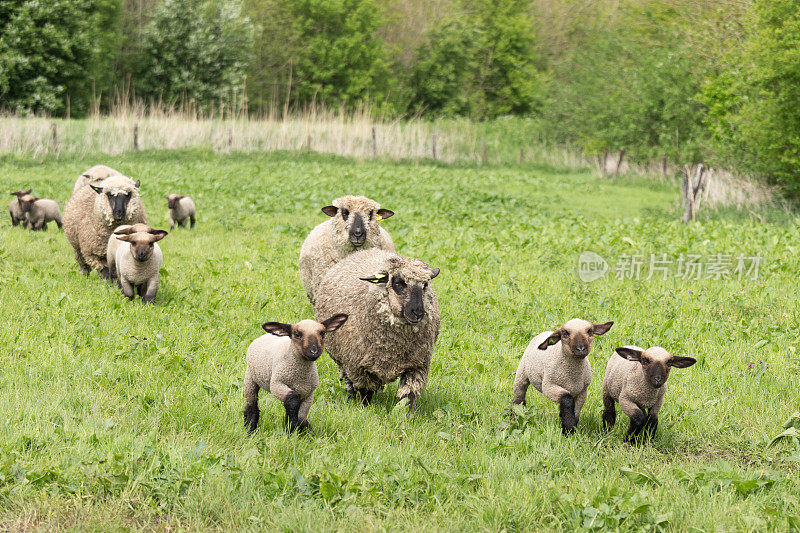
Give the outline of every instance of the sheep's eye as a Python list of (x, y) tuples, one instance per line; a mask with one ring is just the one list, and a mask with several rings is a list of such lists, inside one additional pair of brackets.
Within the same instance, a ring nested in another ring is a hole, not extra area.
[(393, 288), (396, 293), (400, 294), (405, 290), (407, 285), (406, 284), (404, 280), (397, 278), (395, 279), (394, 279), (392, 284)]
[(561, 337), (565, 339), (567, 339), (569, 337), (569, 333), (566, 331), (562, 331), (561, 333)]
[(588, 332), (589, 337), (590, 336), (593, 336), (594, 334), (593, 328), (592, 330), (591, 328)]
[(293, 334), (294, 337), (299, 339), (300, 338), (302, 337), (302, 333), (298, 331), (295, 331)]
[(369, 220), (371, 221), (373, 219), (374, 215), (374, 211), (370, 211), (369, 214)]
[(649, 364), (651, 362), (647, 359), (641, 359), (641, 362), (643, 366), (645, 366)]
[(428, 285), (428, 283), (426, 282), (424, 282), (422, 287), (423, 291), (427, 289)]
[(348, 218), (349, 214), (349, 210), (345, 209), (342, 209), (341, 211), (342, 217), (345, 221)]

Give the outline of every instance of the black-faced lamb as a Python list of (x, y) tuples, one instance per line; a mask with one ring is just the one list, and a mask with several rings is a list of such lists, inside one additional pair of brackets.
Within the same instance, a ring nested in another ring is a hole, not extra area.
[(514, 382), (514, 404), (525, 404), (527, 390), (530, 384), (552, 401), (559, 404), (562, 432), (566, 435), (575, 431), (592, 377), (591, 367), (587, 357), (592, 350), (593, 336), (605, 334), (612, 326), (613, 322), (598, 324), (579, 319), (572, 319), (556, 330), (543, 332), (534, 337), (526, 349), (519, 363)]
[(20, 208), (27, 222), (34, 231), (47, 229), (47, 223), (54, 221), (60, 229), (62, 226), (62, 220), (60, 210), (58, 204), (53, 200), (40, 198), (27, 194), (18, 198)]
[(136, 231), (142, 227), (138, 224), (122, 229), (117, 229), (109, 240), (108, 247), (112, 246), (111, 238), (119, 241), (116, 245), (113, 264), (123, 294), (131, 300), (135, 298), (135, 292), (139, 294), (143, 303), (154, 303), (157, 294), (159, 283), (159, 271), (163, 263), (162, 251), (157, 243), (167, 235), (166, 231), (153, 229), (148, 227), (146, 231)]
[(244, 422), (250, 432), (255, 431), (259, 420), (258, 393), (263, 388), (283, 403), (285, 410), (285, 424), (290, 432), (312, 430), (307, 418), (313, 402), (314, 393), (319, 383), (316, 361), (322, 354), (326, 334), (333, 333), (348, 320), (347, 314), (337, 314), (323, 321), (303, 320), (296, 324), (268, 322), (262, 326), (267, 333), (252, 342), (247, 350), (246, 360), (247, 366), (244, 379), (244, 393), (246, 404), (244, 411)]
[(17, 226), (21, 223), (24, 229), (26, 229), (28, 223), (24, 213), (21, 208), (19, 201), (21, 197), (28, 195), (32, 192), (32, 188), (27, 190), (19, 190), (10, 194), (17, 197), (11, 201), (9, 205), (9, 212), (11, 219), (12, 226)]
[(185, 227), (189, 221), (190, 228), (194, 228), (195, 222), (196, 210), (195, 205), (192, 199), (186, 195), (171, 194), (167, 195), (170, 220), (170, 232), (174, 229), (176, 223), (181, 227)]
[(602, 417), (605, 429), (609, 430), (614, 426), (616, 419), (615, 403), (618, 402), (622, 411), (630, 418), (630, 425), (625, 440), (635, 440), (643, 431), (648, 435), (654, 435), (658, 425), (658, 414), (663, 402), (667, 387), (666, 383), (671, 368), (686, 368), (695, 364), (696, 360), (690, 357), (674, 356), (661, 347), (652, 347), (645, 350), (636, 346), (618, 347), (607, 363), (602, 395), (604, 408)]
[(390, 236), (380, 225), (380, 221), (391, 217), (394, 213), (390, 210), (381, 208), (377, 202), (364, 196), (348, 196), (335, 199), (331, 205), (322, 208), (322, 212), (332, 218), (315, 227), (306, 238), (301, 248), (299, 263), (299, 271), (303, 285), (310, 300), (314, 304), (314, 294), (325, 272), (334, 264), (355, 251), (370, 248), (377, 248), (394, 253), (394, 244)]
[(145, 210), (138, 191), (139, 183), (125, 176), (112, 176), (102, 181), (99, 185), (87, 184), (77, 188), (66, 204), (63, 217), (65, 234), (75, 251), (76, 260), (83, 273), (88, 275), (92, 269), (97, 270), (104, 278), (109, 279), (106, 254), (109, 237), (115, 228), (125, 224), (146, 223)]
[(438, 335), (440, 319), (438, 303), (430, 281), (438, 275), (439, 268), (431, 269), (426, 263), (375, 248), (354, 252), (330, 268), (319, 285), (315, 301), (315, 313), (318, 318), (337, 312), (345, 312), (350, 317), (347, 323), (328, 343), (327, 350), (339, 367), (349, 395), (369, 404), (374, 393), (390, 382), (400, 379), (397, 396), (409, 400), (409, 416), (426, 384), (432, 353)]

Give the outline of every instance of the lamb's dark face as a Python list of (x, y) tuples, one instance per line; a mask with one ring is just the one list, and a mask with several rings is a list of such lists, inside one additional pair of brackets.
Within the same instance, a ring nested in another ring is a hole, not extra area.
[(132, 257), (137, 261), (142, 262), (149, 260), (153, 254), (155, 241), (156, 242), (164, 238), (168, 233), (163, 230), (150, 230), (147, 232), (136, 232), (125, 235), (118, 236), (119, 240), (130, 243), (130, 249)]
[(591, 351), (594, 335), (604, 335), (612, 326), (614, 322), (609, 322), (601, 324), (594, 324), (585, 320), (573, 319), (566, 323), (547, 338), (538, 348), (544, 350), (561, 341), (564, 350), (571, 355), (579, 359), (586, 358)]
[(364, 197), (344, 197), (334, 201), (339, 205), (332, 205), (321, 208), (323, 212), (334, 219), (334, 223), (338, 230), (346, 233), (348, 241), (353, 247), (358, 248), (362, 246), (368, 241), (370, 236), (376, 236), (379, 232), (379, 222), (395, 214), (387, 209), (380, 209), (377, 203)]
[(322, 354), (325, 334), (334, 332), (346, 322), (348, 315), (344, 314), (338, 314), (321, 323), (311, 320), (304, 320), (296, 324), (288, 324), (276, 322), (267, 322), (261, 326), (267, 332), (277, 336), (285, 336), (289, 337), (296, 352), (308, 361), (316, 361)]
[(653, 388), (661, 388), (667, 381), (671, 367), (684, 368), (691, 366), (697, 361), (693, 358), (687, 357), (673, 356), (663, 348), (657, 347), (653, 347), (647, 350), (643, 351), (631, 348), (622, 347), (615, 350), (619, 355), (627, 360), (639, 362), (647, 380)]
[(422, 279), (405, 275), (399, 272), (390, 274), (386, 273), (373, 277), (361, 279), (378, 285), (387, 291), (388, 299), (392, 313), (407, 324), (417, 324), (425, 318), (426, 313), (425, 306), (426, 292), (430, 290), (428, 282), (439, 274), (439, 268), (430, 271), (428, 276)]
[(39, 198), (34, 197), (28, 194), (18, 197), (19, 206), (22, 212), (26, 213), (30, 211), (33, 205)]
[(175, 209), (180, 201), (181, 200), (186, 197), (185, 195), (171, 194), (166, 197), (168, 201), (168, 208), (171, 209)]

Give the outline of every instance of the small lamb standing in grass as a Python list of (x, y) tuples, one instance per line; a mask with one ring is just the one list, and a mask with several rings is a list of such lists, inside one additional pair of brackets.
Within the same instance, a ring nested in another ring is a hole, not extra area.
[(246, 357), (247, 367), (244, 379), (244, 393), (246, 404), (244, 411), (244, 422), (250, 432), (255, 431), (259, 420), (258, 393), (263, 388), (283, 403), (285, 410), (285, 422), (290, 432), (312, 430), (307, 417), (313, 401), (314, 392), (319, 383), (318, 374), (315, 361), (322, 355), (325, 335), (335, 331), (348, 320), (347, 314), (337, 314), (320, 323), (313, 320), (304, 320), (296, 324), (268, 322), (262, 326), (267, 333), (252, 342), (248, 348)]
[(28, 194), (18, 198), (20, 208), (25, 216), (27, 222), (33, 231), (42, 230), (46, 230), (48, 222), (54, 221), (60, 229), (62, 225), (61, 213), (58, 204), (54, 200), (39, 198)]
[(9, 205), (9, 212), (11, 219), (12, 226), (18, 226), (21, 222), (24, 229), (26, 229), (28, 224), (27, 219), (20, 206), (19, 199), (24, 196), (28, 195), (32, 192), (32, 188), (27, 190), (19, 190), (10, 194), (17, 197), (11, 201)]
[(168, 205), (170, 216), (170, 232), (174, 229), (176, 223), (181, 227), (186, 227), (187, 221), (190, 223), (190, 228), (194, 228), (196, 211), (195, 205), (192, 199), (186, 195), (170, 194), (166, 196), (168, 201)]
[(673, 356), (662, 347), (652, 347), (646, 350), (635, 346), (618, 347), (608, 362), (603, 383), (603, 401), (604, 409), (602, 417), (605, 429), (610, 430), (616, 422), (615, 402), (619, 403), (621, 410), (630, 417), (630, 425), (625, 439), (629, 441), (633, 440), (644, 431), (651, 436), (655, 434), (658, 423), (658, 415), (667, 389), (666, 384), (671, 367), (686, 368), (695, 364), (696, 360), (690, 357)]
[(109, 270), (109, 278), (119, 285), (118, 273), (116, 267), (116, 252), (122, 241), (118, 240), (118, 235), (128, 235), (134, 233), (155, 231), (148, 224), (141, 223), (130, 225), (124, 225), (117, 227), (108, 240), (106, 257)]
[(573, 433), (578, 423), (582, 407), (586, 399), (588, 387), (592, 378), (591, 367), (587, 357), (591, 351), (593, 336), (605, 334), (612, 327), (613, 322), (598, 324), (579, 319), (572, 319), (555, 331), (546, 331), (536, 336), (527, 347), (519, 364), (514, 382), (514, 404), (525, 404), (527, 390), (530, 384), (552, 401), (560, 404), (560, 416), (562, 424), (562, 431), (565, 435)]
[(117, 273), (117, 277), (123, 293), (128, 299), (133, 300), (136, 290), (144, 303), (153, 303), (156, 297), (159, 284), (159, 271), (164, 261), (160, 247), (156, 243), (167, 235), (167, 231), (147, 228), (147, 231), (136, 231), (142, 225), (138, 224), (124, 229), (118, 230), (109, 238), (109, 249), (112, 245), (111, 240), (116, 238), (119, 242), (116, 246), (114, 257), (113, 268)]
[(312, 230), (302, 245), (299, 260), (299, 271), (303, 285), (312, 304), (314, 303), (314, 294), (326, 271), (333, 265), (355, 251), (370, 248), (379, 248), (388, 252), (395, 252), (394, 244), (390, 236), (380, 225), (380, 221), (390, 217), (395, 213), (387, 209), (382, 209), (378, 203), (366, 197), (348, 195), (334, 200), (332, 205), (321, 208), (331, 219), (321, 223)]

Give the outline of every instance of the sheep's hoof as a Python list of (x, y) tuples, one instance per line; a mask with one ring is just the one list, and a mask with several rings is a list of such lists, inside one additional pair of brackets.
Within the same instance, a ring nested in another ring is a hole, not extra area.
[(256, 430), (259, 418), (259, 409), (257, 405), (247, 406), (244, 411), (244, 422), (247, 429), (249, 433), (253, 433)]
[(311, 425), (306, 419), (299, 424), (297, 430), (300, 434), (312, 436), (315, 434)]

